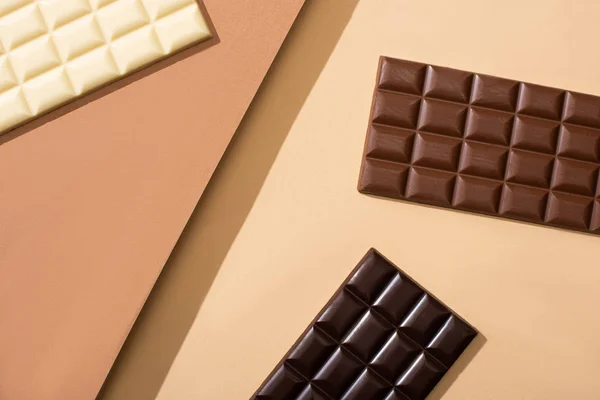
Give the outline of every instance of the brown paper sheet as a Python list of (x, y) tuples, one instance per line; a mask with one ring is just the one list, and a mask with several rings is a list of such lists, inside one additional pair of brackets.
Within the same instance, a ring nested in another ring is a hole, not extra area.
[(39, 400), (93, 399), (99, 389), (161, 269), (304, 1), (293, 0), (258, 2), (250, 0), (205, 0), (206, 7), (219, 35), (220, 43), (48, 122), (0, 145), (0, 399)]

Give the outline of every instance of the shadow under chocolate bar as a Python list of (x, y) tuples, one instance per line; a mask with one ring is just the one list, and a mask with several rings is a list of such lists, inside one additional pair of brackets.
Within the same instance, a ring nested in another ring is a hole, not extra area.
[(592, 233), (600, 234), (600, 188), (598, 172), (600, 168), (600, 97), (421, 63), (381, 57), (358, 187), (361, 193), (388, 197)]
[(478, 334), (475, 329), (375, 250), (371, 248), (327, 304), (254, 395), (252, 399), (291, 400), (327, 399), (360, 400), (378, 399), (393, 400), (424, 400)]

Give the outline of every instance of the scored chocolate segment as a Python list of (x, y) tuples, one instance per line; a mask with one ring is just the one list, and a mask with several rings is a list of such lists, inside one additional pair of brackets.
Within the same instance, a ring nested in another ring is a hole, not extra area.
[(254, 395), (254, 399), (288, 400), (329, 399), (355, 400), (372, 399), (424, 400), (476, 336), (476, 330), (376, 251), (372, 248), (365, 256), (313, 322)]
[(380, 65), (358, 188), (363, 193), (434, 205), (592, 233), (600, 233), (600, 97), (442, 67), (382, 57)]

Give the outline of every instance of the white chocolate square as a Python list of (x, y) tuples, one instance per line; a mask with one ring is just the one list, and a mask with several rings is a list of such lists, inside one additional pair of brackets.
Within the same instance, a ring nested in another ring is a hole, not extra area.
[(193, 4), (166, 15), (164, 18), (158, 20), (155, 24), (157, 33), (162, 45), (166, 52), (173, 52), (189, 45), (194, 42), (196, 37), (210, 34), (207, 24), (202, 15), (196, 11), (197, 6)]
[(23, 86), (23, 92), (31, 110), (34, 114), (38, 114), (42, 110), (46, 110), (51, 109), (60, 104), (75, 97), (75, 93), (71, 83), (65, 71), (65, 67), (60, 66), (27, 82)]
[(75, 91), (77, 95), (86, 92), (99, 86), (106, 82), (114, 80), (120, 76), (119, 70), (110, 51), (109, 47), (105, 45), (83, 55), (70, 62), (66, 66), (66, 71), (73, 85)]
[(111, 50), (118, 67), (121, 73), (126, 74), (131, 72), (143, 65), (147, 64), (153, 60), (161, 58), (165, 54), (155, 32), (154, 27), (150, 26), (146, 26), (114, 42), (110, 46)]
[(87, 93), (168, 56), (183, 48), (209, 39), (212, 35), (196, 0), (0, 0), (0, 133), (50, 111)]
[(23, 82), (62, 64), (53, 42), (49, 35), (44, 35), (21, 46), (8, 54), (14, 72), (20, 82)]
[(92, 11), (91, 5), (88, 0), (39, 0), (39, 7), (45, 20), (47, 26), (49, 30), (53, 30), (89, 13)]
[(116, 39), (146, 25), (150, 22), (148, 15), (140, 0), (120, 0), (110, 4), (98, 10), (96, 15), (100, 26), (107, 40), (111, 41)]
[(41, 13), (36, 3), (32, 3), (5, 16), (0, 19), (0, 39), (6, 52), (9, 51), (29, 41), (47, 33), (48, 29)]
[(31, 112), (23, 94), (21, 87), (16, 87), (0, 94), (0, 130), (4, 130), (30, 119), (34, 114)]
[(66, 25), (53, 32), (52, 37), (54, 43), (62, 61), (66, 62), (94, 49), (106, 44), (103, 34), (94, 15), (90, 14), (78, 19), (72, 23)]

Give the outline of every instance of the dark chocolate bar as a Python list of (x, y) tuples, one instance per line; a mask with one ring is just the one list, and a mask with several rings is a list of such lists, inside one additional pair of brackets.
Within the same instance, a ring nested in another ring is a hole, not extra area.
[(598, 171), (600, 167), (600, 97), (442, 67), (381, 57), (358, 188), (359, 192), (576, 230), (600, 235), (600, 190)]
[(254, 399), (288, 400), (329, 399), (357, 400), (382, 399), (424, 400), (477, 334), (475, 329), (375, 250), (371, 248), (336, 293), (253, 396)]

